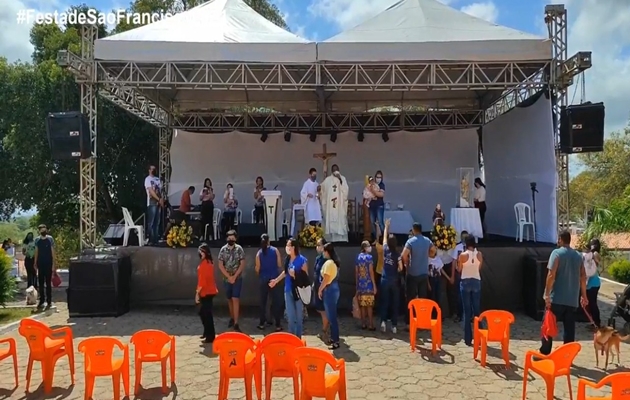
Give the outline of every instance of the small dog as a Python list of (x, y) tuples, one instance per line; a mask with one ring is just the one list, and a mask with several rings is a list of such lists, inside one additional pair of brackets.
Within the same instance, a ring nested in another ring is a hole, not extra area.
[(598, 328), (594, 335), (594, 345), (596, 360), (596, 367), (599, 367), (599, 352), (603, 356), (605, 353), (605, 363), (604, 370), (607, 370), (609, 363), (609, 357), (611, 362), (613, 362), (616, 355), (618, 366), (620, 363), (620, 342), (630, 339), (630, 335), (622, 336), (618, 331), (611, 327), (604, 327)]
[(35, 305), (37, 304), (38, 296), (38, 291), (32, 286), (31, 286), (26, 289), (26, 304), (29, 305)]

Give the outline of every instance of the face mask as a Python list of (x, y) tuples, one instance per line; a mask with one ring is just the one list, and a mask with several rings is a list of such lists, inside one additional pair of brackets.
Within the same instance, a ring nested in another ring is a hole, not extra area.
[(337, 170), (333, 170), (332, 173), (335, 174), (339, 173), (339, 171)]
[(379, 185), (381, 183), (382, 179), (383, 178), (376, 178), (376, 181)]
[(44, 230), (39, 232), (41, 233), (40, 234), (41, 236), (45, 236), (46, 235), (46, 231)]
[(291, 254), (291, 250), (292, 248), (287, 246), (286, 248), (285, 246), (285, 251), (287, 254)]
[(236, 242), (234, 239), (229, 239), (228, 241), (227, 239), (227, 244), (230, 246), (234, 246)]
[(368, 253), (368, 254), (372, 252), (372, 248), (371, 246), (366, 248), (366, 253)]
[(203, 256), (202, 252), (199, 252), (198, 254), (200, 259), (204, 258), (203, 257)]
[(316, 179), (316, 175), (312, 175), (310, 179), (313, 181), (317, 180)]
[(321, 246), (317, 246), (316, 249), (317, 253), (320, 254), (323, 252), (323, 247)]

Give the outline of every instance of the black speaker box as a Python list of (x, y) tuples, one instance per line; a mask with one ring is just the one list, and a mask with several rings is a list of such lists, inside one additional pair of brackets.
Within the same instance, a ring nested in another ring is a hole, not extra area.
[(51, 113), (47, 116), (46, 123), (48, 139), (52, 157), (55, 160), (82, 159), (91, 157), (91, 138), (88, 119), (84, 114), (75, 111), (71, 112)]
[(256, 246), (260, 244), (260, 239), (262, 234), (266, 233), (266, 229), (264, 225), (260, 224), (246, 223), (241, 223), (237, 226), (238, 240), (239, 244), (243, 245), (252, 246)]
[(548, 260), (540, 260), (530, 256), (523, 257), (523, 298), (524, 310), (526, 314), (535, 320), (542, 321), (545, 309), (545, 303), (543, 298), (548, 270), (547, 268)]
[[(110, 224), (105, 233), (103, 237), (104, 241), (111, 246), (123, 246), (124, 232), (125, 224)], [(129, 232), (128, 246), (139, 246), (139, 241), (137, 233), (134, 229)]]
[(130, 311), (131, 273), (131, 262), (130, 257), (124, 257), (109, 255), (87, 255), (71, 260), (69, 270), (69, 286), (67, 292), (67, 300), (69, 317), (118, 317)]
[(604, 139), (604, 130), (605, 108), (603, 103), (586, 103), (578, 105), (573, 105), (561, 108), (560, 129), (560, 149), (562, 153), (567, 154), (593, 152), (599, 152), (603, 151)]

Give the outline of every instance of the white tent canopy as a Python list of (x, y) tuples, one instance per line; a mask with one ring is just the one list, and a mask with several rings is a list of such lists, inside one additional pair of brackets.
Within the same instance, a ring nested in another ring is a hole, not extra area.
[(251, 8), (242, 0), (212, 0), (199, 6), (165, 19), (125, 32), (97, 40), (95, 44), (95, 58), (101, 60), (147, 62), (193, 61), (206, 62), (218, 61), (229, 62), (316, 62), (316, 44), (285, 30), (270, 22)]
[(376, 16), (319, 44), (318, 45), (318, 59), (322, 61), (353, 62), (445, 61), (465, 61), (474, 62), (548, 60), (552, 58), (551, 42), (546, 39), (488, 22), (447, 6), (435, 0), (399, 0)]

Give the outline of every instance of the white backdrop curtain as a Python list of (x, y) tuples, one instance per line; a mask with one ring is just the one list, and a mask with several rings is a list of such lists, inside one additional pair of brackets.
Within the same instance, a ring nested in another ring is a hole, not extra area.
[[(322, 145), (326, 142), (328, 152), (338, 153), (329, 163), (329, 174), (332, 164), (338, 164), (350, 187), (349, 198), (361, 202), (365, 175), (374, 175), (377, 170), (383, 170), (387, 201), (394, 210), (399, 204), (411, 212), (415, 220), (428, 229), (431, 225), (432, 211), (437, 203), (441, 203), (444, 209), (449, 210), (455, 203), (459, 187), (456, 171), (458, 167), (477, 167), (478, 136), (475, 129), (457, 130), (439, 130), (423, 132), (390, 132), (388, 142), (383, 141), (380, 134), (365, 134), (364, 142), (359, 142), (355, 132), (339, 133), (336, 142), (332, 143), (329, 135), (319, 135), (316, 142), (311, 142), (308, 135), (292, 134), (290, 142), (286, 142), (282, 133), (270, 133), (266, 142), (260, 142), (261, 135), (238, 132), (218, 134), (208, 134), (176, 131), (171, 145), (171, 158), (172, 172), (168, 198), (174, 206), (179, 204), (182, 191), (192, 185), (196, 187), (193, 203), (198, 204), (198, 194), (206, 177), (211, 178), (217, 195), (222, 196), (228, 183), (232, 183), (242, 211), (244, 222), (249, 222), (254, 201), (253, 197), (254, 183), (257, 176), (263, 176), (267, 190), (276, 187), (283, 193), (283, 208), (290, 208), (290, 198), (298, 199), (300, 190), (308, 175), (309, 168), (314, 167), (319, 171), (318, 180), (323, 180), (322, 161), (314, 158), (313, 153), (322, 153)], [(218, 199), (218, 207), (223, 206)]]
[(518, 107), (492, 121), (483, 128), (483, 149), (484, 167), (487, 189), (487, 205), (486, 224), (489, 233), (511, 237), (515, 237), (517, 226), (514, 205), (519, 202), (529, 204), (533, 211), (531, 182), (537, 182), (536, 204), (537, 240), (543, 242), (556, 243), (558, 229), (556, 203), (557, 176), (554, 149), (551, 101), (542, 95), (535, 103), (526, 107)]

